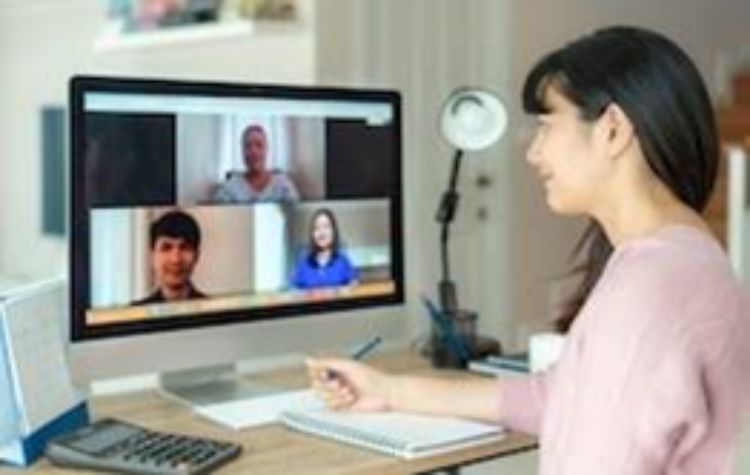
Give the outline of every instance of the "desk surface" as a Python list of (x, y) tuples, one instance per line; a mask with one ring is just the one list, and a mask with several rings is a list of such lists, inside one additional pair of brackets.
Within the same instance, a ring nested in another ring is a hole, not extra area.
[[(223, 474), (361, 474), (386, 475), (424, 472), (512, 454), (536, 448), (536, 442), (532, 437), (512, 432), (501, 441), (487, 443), (438, 455), (407, 461), (377, 454), (363, 449), (289, 431), (279, 424), (267, 425), (236, 432), (219, 426), (197, 416), (180, 404), (162, 396), (155, 390), (96, 399), (91, 402), (95, 416), (114, 416), (155, 429), (192, 434), (236, 441), (244, 446), (243, 455), (217, 472)], [(372, 360), (373, 365), (399, 372), (430, 372), (424, 359), (410, 354), (400, 353), (381, 356)], [(306, 383), (302, 367), (259, 374), (254, 377), (281, 387), (298, 388)], [(67, 471), (50, 465), (45, 459), (23, 473), (67, 473)], [(0, 473), (22, 473), (16, 470), (2, 468)]]

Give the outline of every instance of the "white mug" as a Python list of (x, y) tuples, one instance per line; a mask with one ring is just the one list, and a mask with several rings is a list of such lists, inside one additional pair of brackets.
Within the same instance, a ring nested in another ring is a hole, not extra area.
[(529, 366), (532, 373), (544, 371), (557, 361), (561, 355), (564, 347), (565, 339), (564, 335), (558, 333), (546, 332), (531, 335), (529, 339)]

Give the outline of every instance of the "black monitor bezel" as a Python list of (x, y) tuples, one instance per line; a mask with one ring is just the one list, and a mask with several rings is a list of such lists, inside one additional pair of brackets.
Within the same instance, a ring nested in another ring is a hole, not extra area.
[[(70, 281), (70, 333), (72, 341), (78, 341), (131, 336), (159, 332), (182, 330), (218, 325), (239, 324), (283, 318), (303, 318), (316, 314), (332, 315), (341, 311), (404, 304), (404, 252), (403, 215), (401, 94), (394, 90), (383, 90), (282, 85), (211, 82), (95, 76), (76, 76), (71, 78), (69, 91), (70, 149), (70, 249), (69, 277)], [(308, 100), (349, 100), (367, 102), (391, 103), (394, 112), (393, 171), (394, 187), (390, 211), (392, 258), (392, 269), (395, 291), (388, 295), (269, 307), (246, 308), (196, 316), (186, 315), (164, 318), (107, 324), (86, 325), (86, 312), (90, 300), (89, 209), (86, 197), (85, 174), (85, 125), (84, 95), (90, 92), (192, 95), (219, 97), (255, 97)]]

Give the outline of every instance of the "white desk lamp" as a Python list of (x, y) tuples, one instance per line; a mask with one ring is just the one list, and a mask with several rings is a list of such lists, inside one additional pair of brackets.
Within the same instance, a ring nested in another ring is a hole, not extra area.
[(462, 88), (453, 92), (443, 107), (441, 118), (441, 130), (444, 137), (456, 150), (453, 161), (448, 187), (443, 194), (435, 219), (441, 224), (441, 280), (439, 284), (439, 297), (442, 310), (446, 315), (453, 315), (459, 309), (455, 285), (451, 278), (449, 260), (449, 246), (450, 226), (457, 210), (459, 195), (456, 191), (456, 185), (464, 151), (478, 151), (490, 146), (500, 139), (507, 127), (508, 119), (506, 110), (502, 102), (492, 93), (477, 89)]

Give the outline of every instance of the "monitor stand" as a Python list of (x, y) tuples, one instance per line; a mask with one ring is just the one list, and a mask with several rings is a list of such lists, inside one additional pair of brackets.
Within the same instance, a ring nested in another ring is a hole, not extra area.
[(260, 397), (281, 393), (289, 390), (267, 384), (245, 380), (236, 369), (235, 365), (230, 364), (202, 368), (163, 373), (159, 375), (161, 391), (173, 398), (190, 406), (195, 407)]

